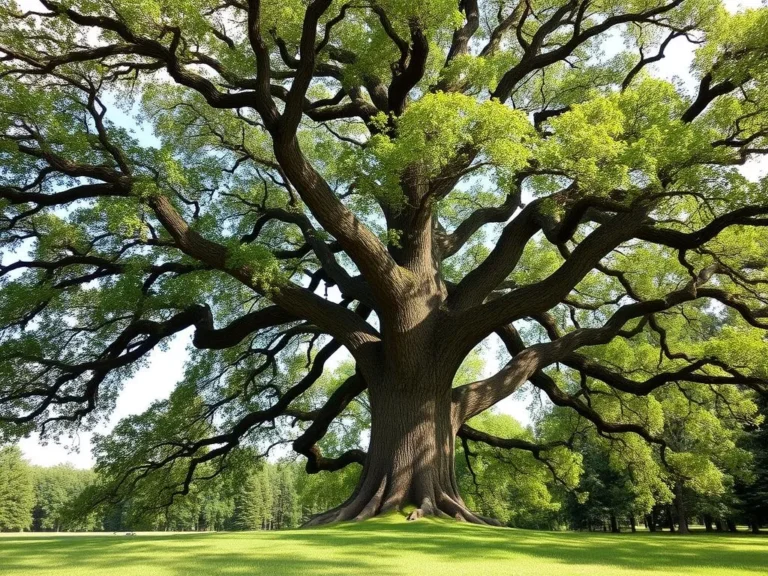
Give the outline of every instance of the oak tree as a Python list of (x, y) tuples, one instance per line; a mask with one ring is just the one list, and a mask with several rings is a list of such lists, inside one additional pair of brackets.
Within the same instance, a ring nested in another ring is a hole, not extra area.
[[(41, 0), (37, 3), (2, 0), (0, 11), (0, 180), (2, 262), (0, 298), (0, 418), (4, 438), (40, 431), (54, 437), (95, 423), (112, 408), (122, 383), (168, 339), (191, 330), (193, 347), (186, 375), (169, 400), (122, 424), (104, 444), (111, 494), (120, 496), (151, 477), (165, 479), (169, 497), (188, 492), (193, 481), (221, 473), (242, 447), (290, 440), (311, 473), (362, 464), (360, 480), (350, 499), (311, 522), (360, 519), (414, 504), (412, 518), (433, 514), (484, 523), (461, 499), (454, 470), (455, 439), (539, 455), (569, 447), (569, 439), (501, 438), (466, 423), (529, 383), (556, 405), (569, 409), (603, 436), (628, 435), (649, 442), (663, 466), (674, 468), (687, 457), (668, 446), (657, 391), (674, 386), (705, 388), (725, 402), (768, 392), (765, 358), (768, 179), (748, 178), (739, 170), (768, 151), (768, 9), (729, 13), (718, 0), (362, 0), (111, 0)], [(452, 388), (455, 374), (470, 351), (495, 333), (510, 352), (508, 363), (490, 377)], [(370, 409), (369, 447), (323, 452), (323, 439), (360, 402)], [(653, 65), (690, 42), (695, 48), (693, 88), (653, 76)], [(354, 372), (327, 395), (312, 392), (330, 358), (342, 348), (354, 359)], [(712, 315), (723, 319), (712, 334), (701, 329)], [(611, 362), (626, 347), (628, 361)]]

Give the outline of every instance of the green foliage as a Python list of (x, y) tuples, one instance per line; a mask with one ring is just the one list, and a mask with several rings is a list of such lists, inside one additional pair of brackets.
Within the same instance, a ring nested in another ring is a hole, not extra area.
[(233, 527), (240, 530), (295, 528), (299, 526), (302, 520), (300, 499), (297, 487), (297, 466), (290, 463), (284, 463), (277, 465), (263, 463), (253, 467), (248, 473), (242, 487), (236, 495), (234, 512), (230, 522)]
[(230, 250), (228, 264), (233, 267), (245, 266), (252, 272), (251, 278), (254, 283), (267, 293), (273, 290), (279, 290), (279, 286), (283, 277), (277, 260), (269, 249), (259, 245), (243, 245), (238, 243)]
[[(747, 450), (752, 457), (752, 478), (737, 477), (733, 485), (728, 487), (732, 490), (721, 502), (706, 501), (709, 514), (713, 507), (718, 512), (729, 505), (733, 508), (727, 512), (737, 513), (754, 525), (765, 521), (768, 516), (768, 426), (763, 422), (761, 426), (753, 427), (741, 438), (739, 449)], [(760, 403), (763, 413), (768, 412), (768, 403), (763, 399)]]
[[(373, 136), (357, 161), (349, 166), (358, 176), (360, 191), (382, 197), (395, 207), (402, 192), (401, 181), (404, 177), (406, 186), (410, 177), (403, 173), (403, 168), (413, 171), (412, 178), (433, 178), (445, 170), (453, 160), (456, 151), (477, 149), (494, 171), (488, 171), (488, 175), (504, 186), (513, 173), (525, 165), (531, 154), (525, 142), (533, 138), (533, 131), (524, 114), (502, 105), (496, 101), (479, 102), (474, 98), (460, 94), (440, 92), (426, 95), (407, 109), (405, 113), (394, 121), (393, 133), (384, 132)], [(387, 125), (387, 118), (382, 115), (377, 122), (383, 130)]]
[(35, 504), (33, 512), (33, 529), (37, 531), (84, 530), (92, 530), (100, 527), (94, 515), (83, 515), (75, 514), (73, 518), (69, 507), (76, 498), (96, 480), (95, 472), (88, 470), (79, 470), (67, 465), (60, 465), (48, 468), (38, 467), (33, 468), (35, 499)]
[(22, 457), (20, 450), (14, 446), (0, 447), (0, 531), (22, 531), (29, 528), (32, 523), (32, 509), (35, 500), (32, 470)]
[[(469, 459), (463, 447), (457, 450), (456, 464), (458, 481), (466, 502), (470, 507), (511, 526), (538, 527), (552, 527), (552, 517), (561, 508), (555, 490), (552, 490), (553, 474), (563, 486), (571, 489), (577, 486), (581, 469), (581, 456), (557, 446), (541, 453), (538, 459), (526, 451), (496, 449), (477, 443), (471, 443)], [(511, 416), (491, 412), (487, 412), (470, 420), (468, 424), (477, 429), (498, 437), (537, 441), (532, 431), (524, 428)]]
[(313, 475), (299, 474), (297, 488), (303, 513), (306, 517), (323, 512), (341, 504), (352, 494), (360, 476), (361, 467), (357, 465), (351, 465), (336, 473), (322, 472)]
[(768, 46), (766, 39), (768, 30), (768, 15), (765, 10), (755, 9), (744, 10), (737, 13), (729, 13), (721, 6), (713, 12), (707, 31), (707, 41), (697, 50), (695, 64), (698, 70), (703, 71), (714, 70), (716, 78), (757, 76), (765, 73), (763, 60)]
[(680, 117), (687, 106), (672, 84), (656, 79), (645, 79), (626, 91), (603, 96), (596, 93), (583, 103), (573, 103), (569, 111), (549, 121), (554, 134), (541, 145), (541, 155), (546, 165), (572, 175), (583, 189), (592, 194), (604, 194), (613, 189), (629, 190), (642, 189), (646, 193), (660, 188), (660, 177), (679, 167), (694, 163), (704, 163), (708, 158), (715, 162), (722, 152), (708, 144), (715, 138), (705, 126), (681, 122)]
[(266, 519), (265, 508), (270, 503), (266, 498), (261, 484), (262, 477), (257, 471), (248, 476), (244, 483), (242, 492), (238, 495), (235, 507), (234, 525), (238, 528), (244, 530), (255, 530), (262, 528), (262, 522)]

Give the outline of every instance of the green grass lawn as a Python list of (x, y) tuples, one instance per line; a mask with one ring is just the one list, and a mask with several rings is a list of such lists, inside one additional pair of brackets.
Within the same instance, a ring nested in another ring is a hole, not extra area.
[(602, 576), (702, 575), (753, 576), (768, 574), (768, 536), (700, 534), (684, 537), (668, 534), (557, 533), (480, 527), (427, 519), (408, 524), (398, 515), (368, 521), (309, 530), (269, 532), (135, 536), (6, 536), (0, 539), (0, 573), (4, 576), (80, 576), (303, 575), (392, 575), (409, 574), (444, 576), (466, 575), (489, 576), (556, 576), (579, 575)]

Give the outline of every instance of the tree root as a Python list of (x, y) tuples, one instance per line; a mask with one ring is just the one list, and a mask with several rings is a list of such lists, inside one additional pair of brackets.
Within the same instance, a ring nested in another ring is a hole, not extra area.
[(378, 488), (374, 491), (362, 489), (355, 493), (344, 503), (338, 507), (326, 512), (313, 517), (305, 523), (302, 527), (309, 527), (327, 524), (339, 521), (352, 520), (358, 521), (367, 519), (376, 515), (379, 511), (386, 486), (386, 480), (384, 477), (379, 484)]
[(438, 500), (439, 504), (435, 507), (427, 497), (423, 502), (420, 507), (412, 511), (407, 517), (407, 521), (413, 521), (428, 516), (450, 519), (481, 525), (503, 526), (500, 522), (494, 519), (478, 515), (472, 512), (460, 501), (446, 494), (442, 494)]
[[(401, 510), (406, 503), (402, 499), (384, 498), (386, 491), (386, 479), (382, 479), (375, 491), (367, 490), (361, 490), (339, 507), (311, 518), (303, 527), (309, 527), (322, 525), (340, 521), (361, 521), (394, 510)], [(426, 517), (433, 517), (449, 519), (481, 525), (502, 526), (499, 521), (475, 514), (469, 510), (460, 498), (441, 493), (436, 499), (435, 504), (430, 497), (423, 498), (419, 506), (408, 514), (406, 520), (413, 521)]]

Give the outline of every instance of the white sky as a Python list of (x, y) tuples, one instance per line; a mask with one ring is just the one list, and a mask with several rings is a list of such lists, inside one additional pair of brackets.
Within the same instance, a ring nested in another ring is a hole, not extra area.
[[(164, 351), (156, 350), (150, 354), (148, 365), (140, 370), (129, 380), (125, 382), (114, 411), (105, 423), (96, 428), (96, 432), (107, 433), (122, 418), (145, 411), (153, 401), (166, 398), (182, 375), (187, 355), (186, 349), (191, 343), (191, 329), (176, 337)], [(73, 438), (61, 443), (42, 443), (37, 435), (21, 440), (20, 446), (25, 456), (32, 464), (48, 466), (66, 463), (82, 468), (91, 467), (94, 462), (91, 453), (91, 432), (83, 432)], [(692, 84), (689, 72), (693, 56), (693, 48), (682, 37), (670, 43), (666, 51), (667, 57), (654, 66), (654, 74), (669, 80), (680, 78), (688, 85)], [(528, 404), (531, 399), (517, 394), (502, 401), (496, 406), (500, 411), (511, 415), (524, 423), (529, 423)], [(725, 6), (734, 11), (743, 8), (758, 7), (766, 3), (760, 0), (725, 0)], [(755, 179), (768, 173), (768, 165), (764, 162), (747, 165), (743, 169), (747, 176)], [(489, 376), (498, 367), (497, 346), (491, 344), (486, 353), (486, 372)], [(21, 9), (40, 9), (39, 4), (33, 0), (20, 0)], [(330, 368), (335, 365), (344, 357), (340, 352), (329, 363)], [(621, 49), (621, 43), (617, 38), (616, 49)]]

